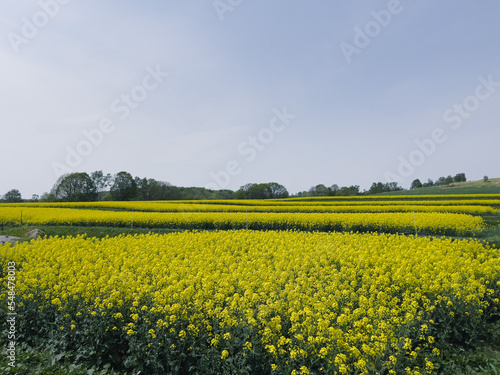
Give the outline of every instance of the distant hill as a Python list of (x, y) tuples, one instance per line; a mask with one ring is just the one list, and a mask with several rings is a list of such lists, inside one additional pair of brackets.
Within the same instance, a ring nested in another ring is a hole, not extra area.
[(456, 183), (452, 183), (448, 185), (422, 188), (411, 190), (406, 190), (377, 194), (378, 195), (421, 195), (454, 194), (500, 194), (500, 178), (493, 178), (486, 182), (482, 180), (478, 181), (469, 181)]

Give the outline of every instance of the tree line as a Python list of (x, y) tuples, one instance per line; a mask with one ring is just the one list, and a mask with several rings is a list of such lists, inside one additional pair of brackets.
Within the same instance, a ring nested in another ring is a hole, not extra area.
[(467, 181), (465, 173), (458, 173), (453, 178), (450, 174), (446, 177), (439, 177), (435, 182), (429, 178), (426, 183), (422, 183), (419, 179), (415, 179), (411, 184), (410, 189), (411, 190), (428, 187), (439, 186), (445, 186), (457, 182), (465, 182)]
[(129, 172), (123, 171), (113, 175), (109, 174), (105, 174), (101, 171), (96, 171), (89, 174), (84, 172), (67, 174), (60, 177), (54, 185), (50, 192), (42, 195), (39, 201), (53, 202), (57, 201), (74, 202), (97, 201), (105, 200), (110, 201), (146, 201), (171, 200), (216, 199), (232, 199), (234, 192), (230, 190), (220, 190), (216, 191), (203, 188), (193, 187), (177, 187), (166, 181), (160, 181), (150, 178), (133, 177)]
[(358, 185), (345, 186), (341, 187), (335, 184), (328, 187), (322, 184), (312, 186), (309, 190), (298, 193), (298, 197), (310, 197), (333, 196), (353, 196), (373, 194), (403, 190), (405, 190), (395, 182), (381, 183), (383, 182), (374, 182), (371, 186), (369, 190), (365, 190), (361, 191)]
[[(91, 173), (81, 172), (61, 175), (50, 191), (39, 196), (34, 194), (29, 201), (34, 202), (80, 202), (103, 201), (147, 201), (170, 200), (200, 200), (253, 199), (286, 198), (290, 195), (285, 187), (277, 183), (253, 183), (244, 185), (236, 192), (228, 189), (216, 190), (207, 189), (202, 187), (177, 187), (168, 182), (147, 178), (133, 177), (130, 173), (123, 171), (114, 175), (106, 174), (99, 170)], [(1, 202), (15, 203), (25, 201), (18, 189), (12, 189), (0, 198)]]
[[(38, 202), (83, 202), (107, 200), (118, 201), (194, 200), (237, 199), (272, 199), (287, 198), (291, 196), (284, 186), (275, 182), (265, 183), (251, 183), (241, 186), (236, 192), (228, 189), (218, 190), (213, 190), (200, 187), (178, 187), (164, 181), (160, 181), (150, 178), (133, 177), (130, 173), (123, 171), (113, 175), (105, 174), (100, 170), (91, 173), (81, 172), (62, 175), (56, 182), (50, 191), (39, 196), (35, 194), (30, 200), (23, 199), (18, 189), (12, 189), (0, 198), (1, 202), (20, 202), (27, 201)], [(307, 191), (299, 192), (296, 197), (345, 196), (355, 196), (405, 190), (395, 182), (374, 182), (368, 191), (361, 191), (358, 185), (340, 187), (335, 184), (328, 187), (323, 184), (313, 186)], [(435, 182), (430, 179), (423, 184), (418, 178), (412, 182), (410, 188), (411, 190), (427, 187), (448, 185), (454, 182), (464, 182), (468, 180), (463, 172), (454, 176), (440, 177)]]

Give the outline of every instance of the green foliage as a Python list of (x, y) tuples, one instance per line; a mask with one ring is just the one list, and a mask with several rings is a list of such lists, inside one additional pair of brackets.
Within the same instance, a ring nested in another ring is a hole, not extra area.
[(275, 199), (288, 198), (289, 194), (285, 187), (275, 182), (269, 183), (262, 183), (258, 184), (254, 183), (250, 183), (243, 186), (235, 193), (234, 197), (237, 199)]
[(73, 173), (62, 176), (54, 188), (55, 196), (58, 201), (73, 202), (78, 202), (95, 201), (98, 197), (97, 189), (91, 177), (86, 173)]
[[(9, 367), (7, 357), (4, 351), (0, 351), (0, 374), (31, 375), (139, 375), (139, 372), (118, 372), (112, 369), (109, 364), (102, 366), (101, 368), (83, 363), (76, 363), (75, 356), (71, 353), (65, 353), (57, 352), (54, 347), (43, 345), (36, 347), (32, 347), (23, 342), (17, 347), (16, 354), (16, 367)], [(5, 347), (5, 343), (1, 342), (2, 346)]]
[(330, 187), (326, 187), (323, 183), (310, 188), (308, 192), (300, 192), (296, 195), (299, 197), (310, 197), (333, 196), (357, 196), (362, 194), (360, 191), (360, 187), (357, 185), (339, 187), (339, 186), (335, 184)]
[(453, 176), (453, 182), (466, 182), (467, 180), (465, 174), (466, 173), (461, 173), (457, 174), (454, 178)]
[(420, 180), (419, 179), (415, 179), (412, 183), (410, 187), (411, 190), (418, 189), (418, 188), (422, 188), (423, 186)]
[(136, 196), (137, 192), (137, 184), (136, 182), (130, 173), (122, 171), (118, 173), (115, 177), (112, 185), (110, 191), (114, 200), (119, 201), (133, 200)]
[(446, 375), (500, 375), (500, 324), (497, 321), (486, 326), (486, 333), (482, 340), (479, 340), (474, 348), (465, 348), (461, 346), (455, 346), (447, 344), (442, 346), (441, 357), (439, 363), (439, 373)]
[[(59, 178), (50, 192), (45, 193), (39, 198), (35, 195), (37, 201), (48, 202), (67, 201), (71, 202), (84, 201), (109, 201), (116, 200), (120, 201), (131, 200), (147, 201), (162, 200), (194, 200), (229, 199), (234, 198), (234, 192), (230, 190), (213, 190), (197, 187), (177, 187), (167, 182), (145, 178), (133, 177), (130, 173), (123, 171), (113, 176), (105, 174), (101, 170), (90, 173), (76, 173), (64, 175)], [(17, 198), (10, 192), (4, 196), (8, 202), (21, 202), (20, 193)], [(270, 187), (272, 191), (281, 185), (271, 183)], [(278, 197), (287, 197), (288, 195), (274, 193)]]
[(112, 177), (109, 173), (105, 176), (102, 170), (92, 172), (90, 176), (96, 188), (98, 195), (99, 200), (100, 200), (102, 196), (105, 189), (109, 187), (112, 181)]
[(15, 203), (22, 202), (23, 200), (20, 192), (16, 189), (12, 189), (3, 196), (3, 201), (9, 203)]
[(370, 194), (376, 194), (386, 192), (392, 192), (404, 190), (396, 183), (398, 182), (390, 182), (383, 184), (385, 183), (380, 182), (376, 183), (374, 182), (370, 188), (369, 191)]

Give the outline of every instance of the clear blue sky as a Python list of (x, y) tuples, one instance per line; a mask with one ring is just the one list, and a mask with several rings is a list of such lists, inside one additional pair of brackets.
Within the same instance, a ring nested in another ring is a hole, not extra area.
[(26, 198), (49, 191), (61, 172), (77, 171), (115, 173), (124, 170), (135, 176), (155, 178), (179, 186), (202, 186), (236, 189), (249, 182), (279, 182), (293, 194), (317, 184), (358, 185), (367, 190), (372, 182), (396, 180), (405, 188), (414, 180), (464, 173), (470, 179), (500, 177), (500, 3), (496, 1), (335, 1), (261, 0), (179, 1), (86, 1), (70, 0), (6, 1), (0, 3), (0, 137), (0, 195), (16, 187)]

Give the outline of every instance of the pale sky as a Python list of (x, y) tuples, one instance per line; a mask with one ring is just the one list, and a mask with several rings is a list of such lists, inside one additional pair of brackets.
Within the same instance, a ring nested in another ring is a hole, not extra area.
[(406, 189), (416, 177), (423, 181), (464, 172), (469, 180), (500, 177), (500, 2), (495, 0), (471, 1), (392, 0), (388, 1), (224, 0), (211, 1), (53, 0), (27, 1), (5, 0), (0, 3), (0, 195), (16, 187), (26, 198), (49, 191), (61, 173), (102, 171), (113, 174), (122, 171), (183, 186), (202, 186), (236, 190), (245, 183), (279, 182), (293, 194), (318, 184), (357, 185), (367, 190), (373, 182), (399, 181)]

